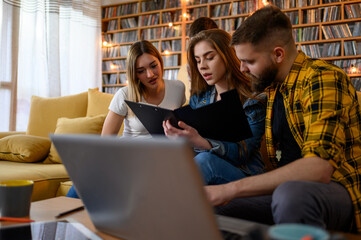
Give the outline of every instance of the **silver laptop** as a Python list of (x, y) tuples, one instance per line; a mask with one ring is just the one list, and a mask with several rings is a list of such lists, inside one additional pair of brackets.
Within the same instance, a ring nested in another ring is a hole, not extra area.
[[(255, 227), (255, 223), (218, 216), (219, 222), (205, 196), (202, 180), (197, 167), (193, 160), (193, 152), (185, 140), (170, 140), (166, 138), (154, 138), (150, 139), (128, 138), (104, 137), (88, 135), (52, 135), (51, 138), (88, 212), (93, 223), (98, 230), (121, 238), (133, 240), (155, 240), (170, 239), (174, 240), (197, 239), (217, 240), (222, 239), (219, 224), (223, 229), (241, 234), (246, 239), (251, 239), (246, 235)], [(265, 232), (265, 227), (257, 224), (257, 231)]]

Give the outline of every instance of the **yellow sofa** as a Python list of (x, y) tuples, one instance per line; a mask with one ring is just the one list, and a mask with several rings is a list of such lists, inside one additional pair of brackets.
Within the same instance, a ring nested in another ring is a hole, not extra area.
[(71, 133), (84, 134), (100, 134), (105, 117), (108, 111), (108, 107), (113, 96), (112, 94), (102, 93), (95, 89), (90, 89), (86, 92), (74, 95), (55, 98), (45, 98), (32, 96), (28, 126), (26, 132), (0, 132), (0, 181), (8, 180), (21, 179), (34, 180), (34, 187), (32, 201), (40, 200), (66, 194), (71, 184), (65, 181), (69, 181), (69, 177), (48, 137), (50, 133), (61, 134)]

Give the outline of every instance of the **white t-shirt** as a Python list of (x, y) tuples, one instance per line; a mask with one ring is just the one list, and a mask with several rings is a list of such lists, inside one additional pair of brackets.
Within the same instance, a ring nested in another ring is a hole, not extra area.
[[(124, 100), (128, 100), (128, 87), (123, 87), (117, 91), (110, 104), (109, 110), (121, 116), (125, 116), (124, 123), (124, 127), (123, 136), (128, 137), (146, 136), (150, 136), (148, 132), (143, 125), (135, 115), (128, 116), (128, 109), (127, 105)], [(164, 80), (165, 86), (165, 93), (164, 97), (162, 101), (158, 106), (164, 108), (173, 110), (182, 106), (185, 102), (185, 86), (181, 81), (177, 80)], [(146, 102), (142, 97), (142, 102)]]

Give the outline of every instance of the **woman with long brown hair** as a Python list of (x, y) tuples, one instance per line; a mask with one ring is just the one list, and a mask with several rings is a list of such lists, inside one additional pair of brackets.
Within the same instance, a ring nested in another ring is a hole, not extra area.
[(167, 136), (182, 136), (188, 139), (198, 154), (194, 157), (201, 170), (206, 184), (221, 184), (264, 172), (264, 165), (261, 158), (260, 149), (261, 139), (264, 133), (265, 105), (262, 101), (264, 95), (256, 95), (252, 92), (249, 79), (240, 71), (240, 62), (237, 57), (234, 50), (230, 45), (231, 37), (227, 32), (219, 29), (204, 30), (191, 39), (188, 49), (188, 60), (191, 71), (191, 96), (189, 104), (194, 108), (198, 108), (220, 100), (220, 94), (232, 89), (236, 89), (238, 93), (244, 109), (253, 134), (253, 137), (240, 142), (227, 142), (214, 139), (207, 139), (201, 136), (196, 129), (180, 121), (178, 124), (182, 129), (174, 128), (168, 120), (163, 123), (163, 127)]

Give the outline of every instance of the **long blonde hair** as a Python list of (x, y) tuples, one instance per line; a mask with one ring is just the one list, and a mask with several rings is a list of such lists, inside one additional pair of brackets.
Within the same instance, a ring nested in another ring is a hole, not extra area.
[(160, 63), (162, 74), (164, 69), (162, 56), (153, 44), (146, 40), (142, 40), (134, 43), (130, 48), (128, 53), (127, 62), (127, 69), (128, 91), (128, 98), (130, 101), (139, 102), (141, 101), (141, 97), (143, 96), (145, 91), (145, 87), (137, 77), (136, 70), (136, 65), (138, 57), (139, 57), (145, 53), (152, 55), (158, 59)]
[(247, 98), (253, 98), (253, 94), (251, 90), (251, 86), (250, 81), (240, 70), (240, 62), (237, 57), (234, 48), (230, 46), (231, 37), (228, 33), (223, 30), (219, 29), (211, 29), (202, 31), (193, 37), (191, 39), (188, 49), (188, 60), (191, 72), (191, 95), (195, 94), (199, 95), (201, 92), (206, 91), (209, 87), (203, 77), (198, 70), (197, 63), (194, 54), (194, 49), (195, 45), (202, 41), (206, 41), (210, 43), (221, 57), (225, 65), (226, 69), (226, 74), (225, 78), (228, 85), (229, 90), (235, 88), (238, 92), (241, 99), (243, 101)]

